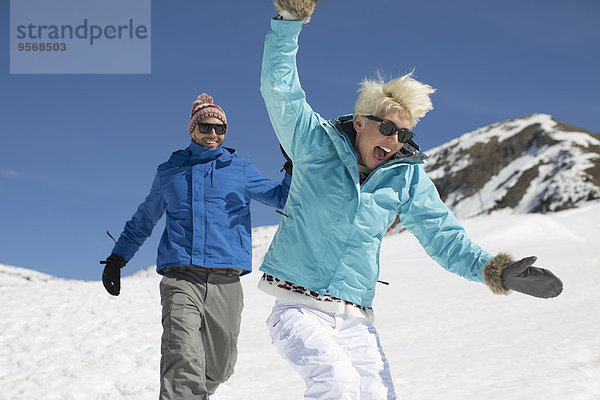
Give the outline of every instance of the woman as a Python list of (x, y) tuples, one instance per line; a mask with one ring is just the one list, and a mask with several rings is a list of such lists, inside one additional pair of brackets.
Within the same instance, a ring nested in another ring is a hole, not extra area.
[(381, 347), (373, 321), (372, 303), (379, 274), (379, 253), (382, 237), (397, 215), (408, 230), (416, 236), (429, 255), (447, 270), (473, 281), (486, 283), (494, 293), (506, 294), (512, 289), (540, 297), (555, 297), (562, 291), (562, 283), (550, 271), (532, 267), (535, 257), (515, 261), (508, 254), (491, 255), (470, 240), (461, 225), (440, 199), (435, 187), (422, 168), (425, 157), (414, 142), (411, 130), (432, 107), (429, 95), (435, 90), (407, 75), (388, 82), (364, 81), (352, 115), (328, 121), (312, 110), (300, 85), (295, 60), (302, 23), (308, 21), (316, 2), (307, 0), (285, 1), (276, 0), (279, 13), (266, 37), (261, 80), (261, 89), (271, 121), (282, 146), (294, 163), (294, 174), (282, 221), (260, 269), (264, 274), (259, 284), (262, 290), (276, 297), (277, 301), (267, 322), (273, 342), (282, 356), (301, 374), (306, 383), (305, 399), (396, 399), (388, 363)]

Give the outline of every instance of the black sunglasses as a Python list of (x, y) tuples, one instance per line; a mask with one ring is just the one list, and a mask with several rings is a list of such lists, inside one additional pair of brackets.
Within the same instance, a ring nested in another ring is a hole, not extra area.
[(227, 125), (225, 124), (221, 124), (201, 123), (197, 123), (198, 128), (200, 133), (205, 134), (209, 134), (214, 127), (215, 133), (218, 135), (224, 135), (227, 129)]
[(397, 128), (394, 123), (390, 121), (382, 119), (372, 115), (366, 115), (365, 118), (382, 123), (379, 127), (379, 131), (382, 135), (387, 136), (391, 136), (398, 132), (398, 141), (402, 143), (406, 143), (416, 136), (411, 131), (403, 128)]

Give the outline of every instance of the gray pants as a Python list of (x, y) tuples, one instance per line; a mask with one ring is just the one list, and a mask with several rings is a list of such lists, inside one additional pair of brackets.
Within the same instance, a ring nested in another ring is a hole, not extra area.
[(163, 333), (161, 343), (161, 359), (160, 400), (206, 399), (216, 391), (217, 387), (232, 375), (237, 356), (237, 343), (243, 306), (243, 294), (238, 271), (231, 269), (216, 269), (193, 267), (168, 268), (160, 284)]

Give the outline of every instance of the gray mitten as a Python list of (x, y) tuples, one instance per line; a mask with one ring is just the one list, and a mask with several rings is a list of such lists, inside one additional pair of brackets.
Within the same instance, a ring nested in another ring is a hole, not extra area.
[(537, 259), (535, 256), (527, 257), (516, 262), (509, 254), (501, 253), (488, 262), (484, 267), (484, 281), (495, 294), (509, 294), (511, 290), (517, 291), (532, 296), (542, 298), (550, 298), (558, 296), (563, 291), (563, 285), (561, 280), (550, 271), (542, 268), (534, 267), (533, 264)]
[(305, 23), (309, 22), (313, 13), (317, 3), (320, 0), (274, 0), (274, 5), (282, 18), (288, 20), (296, 20)]

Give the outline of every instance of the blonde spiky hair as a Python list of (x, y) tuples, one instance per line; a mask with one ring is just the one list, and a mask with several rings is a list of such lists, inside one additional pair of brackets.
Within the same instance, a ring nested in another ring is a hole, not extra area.
[(359, 95), (354, 107), (354, 115), (383, 115), (393, 108), (398, 108), (409, 112), (410, 126), (411, 130), (425, 114), (433, 108), (433, 106), (429, 95), (435, 92), (435, 89), (412, 78), (413, 72), (412, 72), (401, 77), (385, 82), (379, 73), (376, 80), (370, 80), (365, 78), (360, 84)]

